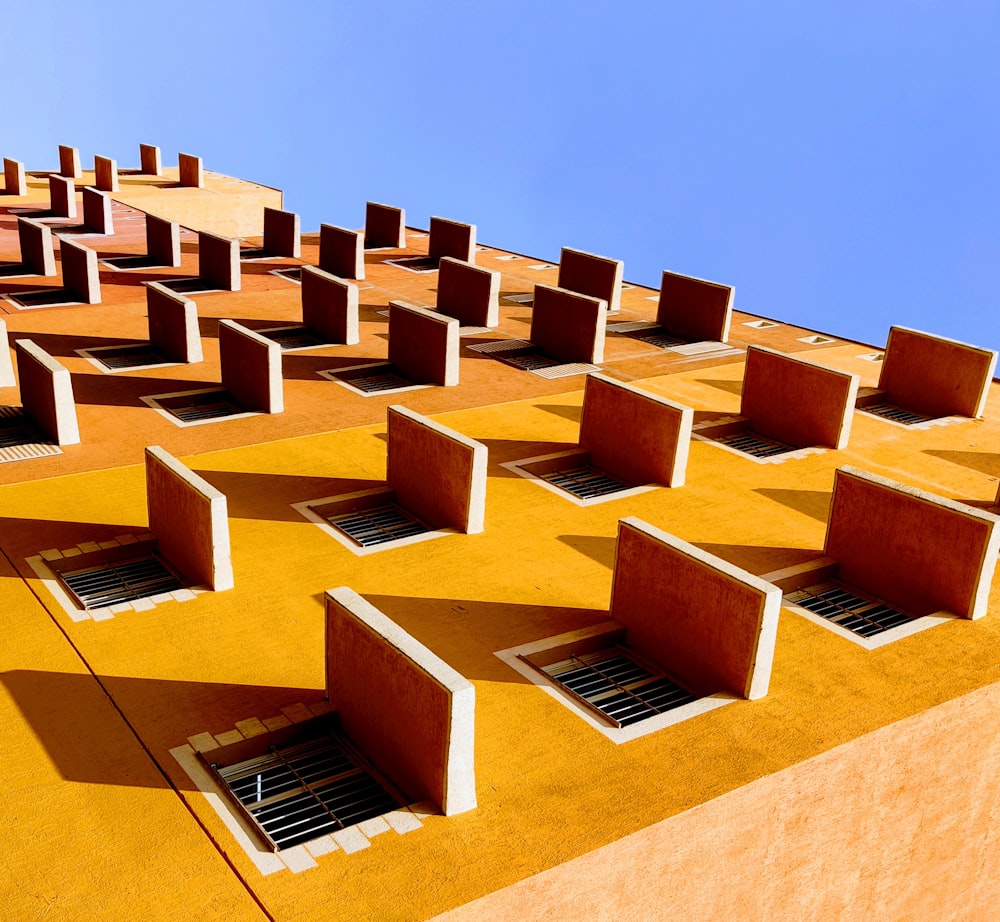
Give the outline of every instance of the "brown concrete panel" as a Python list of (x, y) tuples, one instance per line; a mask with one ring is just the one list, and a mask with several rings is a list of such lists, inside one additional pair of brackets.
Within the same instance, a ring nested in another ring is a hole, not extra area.
[(654, 660), (693, 691), (702, 695), (724, 692), (755, 700), (767, 693), (782, 593), (776, 586), (632, 516), (619, 522), (611, 601), (610, 616), (625, 628), (627, 645)]
[(204, 184), (204, 176), (202, 158), (184, 153), (178, 153), (179, 186), (202, 188)]
[(226, 496), (159, 446), (150, 446), (145, 449), (146, 489), (149, 529), (159, 542), (159, 550), (172, 566), (194, 585), (206, 585), (217, 592), (234, 587)]
[(76, 179), (82, 176), (81, 162), (78, 148), (63, 145), (59, 145), (58, 149), (60, 166), (59, 175), (71, 179)]
[(459, 347), (460, 333), (458, 320), (402, 301), (389, 301), (389, 326), (388, 360), (414, 383), (427, 383), (442, 386), (456, 386), (459, 382)]
[(469, 263), (475, 263), (476, 239), (476, 226), (453, 221), (437, 217), (430, 217), (428, 256), (438, 258), (450, 257)]
[(590, 452), (591, 461), (595, 466), (628, 484), (659, 483), (673, 487), (684, 485), (694, 411), (634, 386), (602, 375), (592, 374), (586, 377), (580, 432), (580, 446)]
[(55, 276), (56, 272), (53, 241), (51, 229), (46, 224), (18, 216), (17, 222), (22, 264), (33, 273), (42, 276)]
[(140, 172), (145, 175), (160, 176), (162, 172), (161, 157), (160, 147), (146, 144), (139, 144), (140, 162)]
[(225, 291), (239, 291), (241, 287), (241, 265), (239, 257), (239, 241), (202, 231), (198, 235), (199, 277), (214, 286)]
[(536, 284), (532, 313), (530, 341), (551, 357), (561, 362), (599, 363), (603, 361), (607, 307), (603, 300), (558, 288)]
[(195, 302), (167, 288), (160, 283), (150, 282), (145, 286), (148, 319), (149, 339), (156, 351), (171, 361), (187, 363), (196, 363), (203, 361), (203, 352), (198, 322), (198, 314)]
[(320, 229), (319, 258), (319, 268), (337, 277), (348, 279), (365, 279), (364, 260), (364, 233), (322, 223)]
[(87, 304), (100, 304), (102, 298), (97, 256), (95, 251), (73, 240), (63, 238), (60, 243), (63, 283), (64, 288), (71, 293), (74, 299)]
[(303, 323), (331, 343), (352, 345), (359, 343), (359, 293), (356, 285), (315, 267), (306, 266), (302, 268), (301, 281), (302, 315)]
[(461, 325), (493, 328), (499, 326), (499, 293), (501, 277), (500, 272), (486, 269), (449, 257), (445, 257), (440, 260), (436, 309), (441, 313), (457, 319)]
[(24, 163), (8, 158), (3, 158), (4, 182), (4, 194), (21, 196), (27, 193), (26, 175), (25, 170)]
[(58, 445), (79, 444), (80, 438), (71, 378), (68, 370), (28, 338), (14, 341), (21, 398), (24, 410), (47, 436)]
[(95, 174), (95, 185), (98, 190), (109, 192), (119, 192), (118, 171), (116, 160), (100, 156), (95, 156), (94, 170)]
[(8, 332), (5, 320), (0, 320), (0, 387), (11, 387), (15, 386), (16, 382), (13, 363), (9, 346)]
[(487, 453), (486, 446), (399, 405), (388, 407), (387, 481), (400, 503), (434, 528), (449, 527), (465, 533), (480, 533), (484, 527)]
[(83, 222), (85, 227), (92, 232), (105, 235), (113, 235), (114, 231), (111, 202), (110, 198), (102, 192), (92, 187), (85, 187), (82, 192), (83, 216)]
[(680, 339), (691, 341), (711, 341), (728, 342), (735, 288), (697, 278), (664, 271), (662, 275), (656, 322)]
[(279, 413), (283, 411), (283, 388), (281, 350), (278, 344), (231, 320), (219, 320), (219, 346), (222, 384), (244, 409), (269, 413)]
[(271, 255), (299, 258), (301, 254), (301, 241), (300, 218), (298, 214), (273, 208), (265, 207), (263, 211), (263, 248)]
[(765, 347), (749, 346), (741, 398), (741, 415), (750, 419), (753, 431), (798, 447), (821, 446), (844, 448), (848, 443), (858, 387), (859, 376), (821, 366), (805, 359), (781, 353)]
[(406, 246), (405, 223), (405, 213), (403, 209), (374, 202), (367, 202), (364, 235), (365, 245), (374, 248), (386, 247), (397, 248), (402, 248)]
[(50, 200), (50, 210), (53, 216), (75, 219), (77, 214), (75, 187), (73, 180), (56, 174), (51, 174), (48, 179)]
[(474, 752), (475, 691), (471, 683), (351, 589), (342, 587), (326, 591), (326, 681), (328, 698), (336, 708), (344, 732), (381, 771), (413, 801), (430, 800), (447, 816), (476, 808)]
[(985, 614), (1000, 541), (997, 518), (983, 511), (847, 466), (837, 469), (824, 553), (838, 561), (838, 577), (918, 616), (942, 610), (973, 620)]
[(179, 224), (148, 213), (145, 218), (146, 246), (148, 255), (156, 261), (157, 265), (172, 267), (181, 267), (180, 229)]
[(894, 325), (890, 330), (879, 380), (878, 388), (886, 393), (893, 403), (931, 417), (958, 415), (977, 418), (983, 415), (989, 384), (996, 366), (997, 352)]
[(623, 261), (608, 258), (569, 248), (562, 247), (556, 286), (606, 301), (608, 312), (616, 312), (620, 309), (623, 274)]

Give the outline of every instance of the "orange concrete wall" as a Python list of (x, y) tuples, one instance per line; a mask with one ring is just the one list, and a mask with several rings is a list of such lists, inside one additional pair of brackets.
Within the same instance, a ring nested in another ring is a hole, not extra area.
[(195, 302), (165, 287), (160, 283), (151, 282), (145, 285), (149, 335), (150, 342), (161, 355), (174, 362), (194, 363), (203, 361), (203, 352), (198, 321), (198, 314)]
[(180, 229), (178, 224), (148, 213), (145, 218), (146, 243), (148, 255), (156, 260), (159, 265), (170, 267), (181, 267)]
[(64, 145), (59, 145), (58, 149), (60, 166), (59, 175), (73, 179), (80, 178), (82, 175), (81, 163), (78, 148)]
[(31, 340), (19, 339), (14, 342), (22, 407), (46, 436), (58, 445), (79, 444), (80, 438), (71, 378), (68, 370)]
[(754, 431), (798, 447), (821, 446), (845, 448), (849, 438), (858, 386), (858, 376), (824, 367), (809, 361), (763, 347), (751, 346), (748, 350), (742, 390), (741, 415), (750, 419)]
[(337, 709), (344, 732), (385, 775), (413, 801), (431, 800), (448, 816), (475, 808), (474, 743), (475, 691), (468, 681), (364, 599), (345, 586), (326, 592), (326, 669), (328, 698)]
[(114, 230), (110, 198), (104, 193), (92, 187), (85, 187), (82, 191), (83, 223), (90, 230), (98, 234), (112, 235)]
[(586, 378), (579, 443), (590, 452), (591, 462), (599, 468), (629, 484), (659, 483), (675, 487), (684, 484), (694, 409), (682, 406), (623, 382), (592, 373)]
[(453, 221), (437, 217), (430, 217), (428, 256), (437, 258), (450, 257), (466, 262), (475, 263), (476, 237), (476, 226)]
[(604, 301), (562, 289), (536, 284), (532, 313), (530, 341), (559, 362), (603, 362), (607, 306)]
[(447, 316), (457, 318), (462, 325), (496, 327), (499, 323), (499, 305), (500, 273), (445, 256), (440, 262), (439, 267), (436, 309)]
[(728, 341), (732, 307), (735, 291), (732, 287), (692, 277), (664, 271), (662, 275), (660, 293), (657, 311), (657, 322), (670, 332), (682, 339), (692, 341)]
[(562, 288), (591, 296), (605, 301), (609, 311), (617, 312), (620, 308), (623, 273), (623, 262), (564, 247), (561, 251), (557, 285)]
[(388, 360), (413, 382), (434, 384), (442, 386), (456, 386), (459, 382), (459, 324), (458, 320), (400, 301), (390, 300), (389, 305), (389, 326)]
[(994, 841), (1000, 818), (1000, 736), (983, 728), (994, 726), (1000, 709), (1000, 685), (994, 684), (924, 711), (753, 782), (594, 851), (437, 917), (438, 922), (489, 922), (504, 918), (524, 922), (675, 919), (687, 922), (728, 922), (732, 920), (834, 920), (841, 922), (952, 920), (991, 920), (996, 916), (1000, 855)]
[(238, 240), (224, 237), (202, 231), (198, 234), (199, 276), (219, 289), (226, 291), (239, 291), (241, 287), (241, 269)]
[(952, 415), (978, 417), (983, 414), (989, 384), (994, 372), (997, 356), (996, 352), (901, 327), (891, 327), (877, 387), (887, 393), (892, 401), (904, 407), (932, 417)]
[(77, 214), (75, 186), (73, 179), (51, 174), (49, 180), (50, 210), (54, 216), (75, 219)]
[(160, 148), (153, 145), (139, 144), (140, 162), (140, 170), (142, 174), (157, 176), (161, 175), (162, 169)]
[(6, 321), (0, 320), (0, 387), (11, 387), (15, 386), (16, 382), (13, 363), (9, 346), (9, 341)]
[(387, 247), (402, 248), (406, 247), (405, 224), (405, 213), (403, 209), (374, 202), (366, 202), (366, 211), (364, 235), (366, 244), (373, 248)]
[(226, 497), (202, 478), (190, 470), (157, 445), (145, 448), (146, 487), (149, 529), (158, 538), (160, 553), (194, 585), (205, 585), (217, 591), (233, 588), (233, 581)]
[(4, 193), (10, 195), (25, 195), (27, 190), (25, 169), (24, 163), (8, 158), (3, 158), (4, 182)]
[(304, 324), (332, 343), (355, 344), (359, 342), (359, 294), (357, 286), (315, 267), (304, 266), (301, 275), (302, 320)]
[(179, 186), (196, 187), (200, 188), (204, 186), (204, 178), (202, 158), (183, 153), (178, 154)]
[(626, 644), (655, 661), (699, 695), (728, 692), (741, 697), (758, 698), (767, 693), (781, 599), (780, 589), (720, 559), (635, 518), (620, 520), (613, 579), (610, 616), (626, 629)]
[(918, 615), (944, 610), (972, 619), (985, 614), (1000, 538), (995, 517), (987, 513), (902, 485), (846, 465), (837, 470), (824, 552), (839, 562), (838, 577)]
[(51, 229), (46, 225), (39, 222), (18, 216), (17, 223), (22, 262), (34, 274), (45, 276), (55, 276), (56, 272), (53, 243)]
[(268, 413), (279, 413), (283, 411), (283, 391), (281, 350), (278, 344), (231, 320), (219, 320), (218, 336), (222, 383), (243, 409)]
[(364, 238), (363, 233), (323, 223), (320, 228), (319, 259), (319, 268), (337, 277), (348, 279), (364, 279)]
[(119, 192), (118, 171), (116, 160), (100, 156), (95, 156), (94, 170), (95, 174), (95, 186), (98, 190), (106, 192)]
[(95, 251), (72, 240), (63, 238), (60, 243), (63, 283), (64, 287), (78, 300), (87, 304), (101, 304), (101, 289), (97, 255)]
[(273, 208), (265, 207), (263, 211), (263, 247), (269, 254), (294, 258), (299, 258), (301, 254), (301, 239), (300, 216), (295, 213)]
[(480, 533), (484, 527), (487, 451), (485, 446), (399, 405), (388, 407), (387, 483), (395, 492), (400, 503), (434, 528), (448, 527), (467, 533)]

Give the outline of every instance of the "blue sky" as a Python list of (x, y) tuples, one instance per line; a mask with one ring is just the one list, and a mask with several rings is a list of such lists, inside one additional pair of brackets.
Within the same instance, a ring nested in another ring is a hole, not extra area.
[(115, 157), (121, 167), (138, 165), (138, 142), (159, 144), (169, 165), (180, 150), (203, 156), (206, 168), (280, 187), (308, 230), (324, 222), (359, 227), (368, 198), (406, 207), (409, 224), (424, 225), (431, 214), (478, 224), (480, 241), (555, 260), (563, 244), (625, 260), (625, 278), (657, 287), (662, 268), (736, 285), (736, 307), (878, 345), (893, 322), (996, 348), (1000, 347), (1000, 308), (994, 274), (1000, 263), (1000, 3), (994, 2), (633, 2), (365, 2), (175, 2), (167, 5), (37, 0), (4, 11), (3, 55), (8, 75), (0, 154), (25, 161), (29, 169), (55, 168), (58, 143), (79, 146), (85, 164), (96, 154)]

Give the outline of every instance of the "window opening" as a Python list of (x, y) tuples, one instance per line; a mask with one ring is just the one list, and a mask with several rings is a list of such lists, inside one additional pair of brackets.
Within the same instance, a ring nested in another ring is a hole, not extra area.
[(873, 598), (860, 595), (853, 588), (849, 589), (839, 582), (831, 581), (787, 594), (786, 601), (808, 610), (862, 637), (870, 637), (915, 620), (914, 616)]
[(427, 256), (413, 256), (409, 257), (402, 257), (395, 259), (386, 260), (384, 264), (396, 266), (412, 272), (423, 273), (437, 271), (439, 264), (439, 258)]
[(417, 518), (400, 506), (391, 501), (370, 507), (324, 517), (330, 524), (360, 546), (369, 547), (426, 533), (431, 530)]
[(183, 422), (188, 423), (227, 417), (244, 414), (244, 410), (233, 401), (226, 390), (218, 390), (206, 392), (182, 394), (171, 397), (155, 398), (155, 403), (164, 410)]
[(260, 335), (278, 344), (283, 351), (287, 351), (311, 348), (330, 344), (317, 336), (309, 327), (297, 325), (292, 326), (268, 329), (260, 329), (255, 331)]
[(0, 406), (0, 463), (54, 455), (62, 453), (60, 448), (41, 436), (22, 407)]
[(646, 321), (624, 321), (607, 325), (607, 330), (662, 348), (667, 348), (683, 344), (685, 341), (670, 335), (661, 325)]
[(150, 554), (134, 558), (58, 573), (59, 578), (84, 610), (91, 610), (134, 601), (184, 588), (184, 584), (172, 570), (156, 555)]
[(110, 370), (115, 371), (148, 366), (167, 364), (168, 360), (153, 350), (149, 343), (135, 345), (115, 347), (98, 348), (89, 350), (80, 350), (85, 354)]
[(752, 431), (743, 431), (714, 437), (714, 441), (744, 453), (760, 458), (777, 456), (788, 452), (797, 451), (796, 447), (761, 435)]
[(912, 425), (931, 421), (932, 417), (913, 412), (885, 402), (877, 402), (857, 407), (862, 411), (888, 420), (906, 425)]
[(629, 489), (628, 485), (612, 477), (603, 471), (590, 465), (577, 465), (563, 470), (541, 473), (537, 476), (553, 485), (582, 499), (588, 499), (612, 494)]

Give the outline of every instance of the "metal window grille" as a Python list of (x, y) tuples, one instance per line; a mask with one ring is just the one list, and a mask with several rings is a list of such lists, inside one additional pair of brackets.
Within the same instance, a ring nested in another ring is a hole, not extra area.
[(912, 425), (930, 421), (931, 417), (916, 413), (885, 402), (880, 402), (867, 405), (859, 408), (863, 411), (882, 418), (906, 425)]
[(353, 371), (349, 369), (342, 372), (336, 372), (331, 375), (340, 379), (351, 386), (367, 394), (371, 394), (404, 388), (412, 387), (414, 382), (406, 378), (391, 365), (386, 364)]
[(241, 248), (239, 252), (239, 257), (241, 261), (248, 261), (269, 259), (275, 257), (266, 248), (260, 247), (254, 248), (248, 247), (246, 248)]
[(325, 341), (317, 336), (310, 328), (302, 326), (268, 330), (260, 330), (256, 331), (262, 336), (278, 344), (283, 351), (308, 348), (326, 345)]
[(397, 809), (401, 804), (376, 778), (344, 741), (332, 734), (328, 736), (280, 748), (272, 747), (265, 755), (229, 766), (210, 765), (217, 776), (276, 850), (291, 847)]
[(222, 418), (243, 413), (243, 409), (234, 402), (226, 391), (217, 391), (208, 393), (185, 395), (184, 399), (174, 398), (168, 405), (160, 400), (159, 405), (168, 412), (184, 422), (194, 422), (211, 419)]
[(567, 659), (541, 668), (542, 671), (587, 706), (620, 728), (695, 701), (698, 697), (663, 675), (655, 672), (640, 663), (620, 646)]
[(437, 271), (439, 264), (439, 260), (437, 257), (423, 256), (411, 256), (387, 260), (386, 259), (385, 264), (399, 267), (414, 272), (426, 272)]
[(565, 470), (548, 472), (538, 475), (544, 480), (582, 499), (588, 499), (613, 494), (628, 489), (628, 485), (610, 476), (597, 468), (587, 465), (571, 467)]
[(327, 517), (329, 523), (362, 547), (369, 547), (429, 532), (428, 527), (407, 511), (394, 503), (390, 502), (380, 505)]
[(55, 455), (61, 453), (61, 449), (41, 436), (21, 407), (0, 406), (0, 463)]
[(183, 588), (183, 583), (157, 556), (150, 554), (128, 560), (94, 566), (58, 574), (59, 578), (76, 598), (85, 611), (138, 600)]
[(622, 322), (608, 325), (608, 330), (639, 341), (662, 348), (674, 347), (681, 344), (685, 341), (672, 336), (660, 325), (646, 321), (624, 321)]
[(302, 271), (301, 267), (294, 267), (292, 268), (271, 270), (271, 274), (299, 284), (301, 284)]
[(795, 446), (789, 445), (776, 440), (765, 437), (751, 431), (746, 431), (728, 435), (718, 436), (714, 440), (738, 451), (760, 458), (775, 456), (796, 450)]
[(131, 255), (116, 257), (111, 257), (103, 259), (104, 264), (111, 268), (120, 271), (132, 270), (148, 268), (159, 268), (166, 267), (166, 264), (152, 256), (144, 254), (145, 255)]
[(104, 366), (113, 371), (162, 364), (166, 362), (165, 358), (154, 351), (149, 343), (138, 345), (117, 347), (89, 351), (89, 355)]
[(806, 609), (862, 637), (870, 637), (914, 620), (914, 616), (879, 601), (861, 596), (854, 591), (834, 582), (830, 582), (797, 591), (786, 596), (787, 601)]

